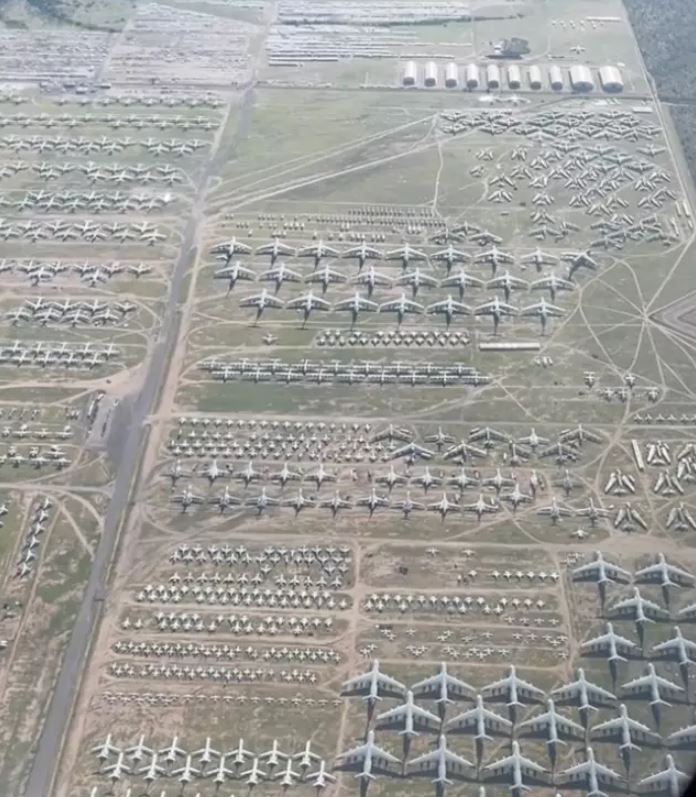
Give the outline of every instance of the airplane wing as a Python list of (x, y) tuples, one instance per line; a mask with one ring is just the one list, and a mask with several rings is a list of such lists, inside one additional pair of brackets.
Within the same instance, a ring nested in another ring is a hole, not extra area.
[[(664, 790), (669, 789), (671, 785), (670, 778), (670, 770), (663, 770), (662, 772), (656, 773), (639, 781), (638, 785), (644, 787), (649, 787), (652, 789)], [(684, 785), (690, 781), (689, 777), (684, 773), (678, 770), (674, 770), (679, 785)]]
[(472, 766), (470, 761), (448, 749), (442, 754), (446, 763), (455, 768), (468, 768)]

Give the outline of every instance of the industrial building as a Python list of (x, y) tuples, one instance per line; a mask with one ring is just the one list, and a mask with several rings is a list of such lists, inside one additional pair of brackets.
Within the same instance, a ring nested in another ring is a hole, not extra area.
[(406, 63), (404, 68), (402, 81), (404, 86), (414, 86), (417, 80), (418, 72), (416, 64), (413, 60)]
[(486, 80), (488, 89), (500, 89), (500, 72), (499, 67), (495, 64), (489, 64), (486, 68)]
[(509, 66), (507, 71), (508, 83), (509, 88), (513, 90), (517, 90), (521, 88), (522, 83), (521, 72), (520, 68), (515, 63)]
[(475, 64), (471, 63), (466, 66), (466, 87), (471, 90), (478, 88), (480, 84), (479, 67)]
[(573, 65), (570, 70), (570, 80), (573, 91), (580, 92), (588, 92), (594, 90), (594, 81), (590, 69), (584, 65)]
[(459, 84), (459, 72), (457, 64), (453, 62), (451, 62), (446, 65), (445, 76), (445, 86), (449, 88), (456, 88)]
[(604, 91), (612, 93), (619, 93), (623, 91), (624, 85), (623, 79), (620, 70), (614, 66), (602, 66), (599, 70), (599, 75), (601, 84)]
[(542, 87), (542, 77), (540, 68), (536, 65), (530, 65), (528, 75), (529, 85), (532, 90), (540, 90)]
[(431, 61), (426, 63), (424, 73), (424, 85), (427, 87), (433, 87), (437, 85), (438, 73), (437, 63)]
[(564, 80), (561, 68), (558, 65), (554, 64), (549, 67), (549, 79), (552, 90), (557, 91), (561, 91), (564, 86)]

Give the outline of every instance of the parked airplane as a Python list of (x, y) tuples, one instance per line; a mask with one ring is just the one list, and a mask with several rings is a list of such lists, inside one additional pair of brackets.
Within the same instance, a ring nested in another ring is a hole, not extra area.
[(440, 720), (437, 716), (415, 704), (413, 691), (409, 690), (406, 693), (406, 702), (377, 716), (375, 720), (375, 728), (380, 729), (398, 729), (400, 735), (411, 737), (419, 735), (420, 731), (430, 731), (437, 730), (440, 726)]
[(354, 777), (364, 781), (376, 779), (376, 773), (390, 774), (390, 765), (399, 764), (399, 759), (375, 744), (374, 737), (374, 730), (370, 730), (364, 743), (339, 755), (340, 767), (346, 769), (354, 769), (356, 765), (360, 766)]
[(665, 756), (666, 768), (663, 770), (640, 780), (637, 785), (644, 789), (651, 795), (667, 795), (667, 797), (681, 797), (684, 789), (689, 783), (691, 779), (689, 775), (681, 771), (675, 766), (673, 757), (668, 754)]
[(607, 622), (605, 628), (605, 633), (590, 639), (581, 644), (581, 653), (603, 653), (610, 664), (615, 664), (620, 661), (626, 661), (626, 657), (639, 652), (638, 646), (630, 640), (614, 632), (612, 623)]
[(511, 754), (489, 764), (484, 768), (489, 777), (498, 778), (503, 775), (510, 775), (510, 790), (517, 795), (524, 791), (528, 791), (532, 788), (524, 781), (525, 777), (532, 780), (538, 784), (545, 784), (545, 778), (546, 770), (535, 762), (521, 754), (519, 744), (515, 739), (511, 744), (512, 749)]
[(436, 701), (442, 710), (448, 704), (454, 703), (454, 699), (470, 698), (475, 692), (474, 688), (462, 680), (448, 673), (446, 662), (441, 662), (437, 673), (412, 685), (411, 689), (416, 697)]
[(385, 696), (403, 698), (406, 692), (405, 685), (385, 674), (380, 671), (379, 659), (374, 659), (369, 671), (350, 679), (343, 684), (341, 694), (346, 695), (358, 695), (369, 702), (373, 703)]
[(507, 676), (484, 687), (481, 693), (490, 698), (503, 697), (507, 706), (511, 708), (522, 706), (522, 701), (529, 702), (542, 702), (545, 696), (543, 690), (518, 677), (515, 665), (511, 665)]
[(647, 696), (651, 706), (656, 707), (660, 705), (670, 707), (670, 703), (663, 699), (663, 693), (672, 698), (677, 698), (684, 692), (683, 688), (656, 673), (654, 663), (648, 663), (646, 674), (625, 683), (621, 687), (625, 694), (632, 696)]
[(475, 739), (481, 743), (485, 740), (492, 740), (491, 734), (511, 735), (514, 724), (508, 719), (486, 708), (484, 704), (484, 698), (480, 693), (475, 696), (475, 707), (465, 711), (447, 721), (446, 726), (447, 730), (452, 732), (473, 734)]
[(577, 680), (570, 683), (561, 685), (551, 691), (551, 695), (557, 703), (571, 704), (576, 706), (581, 712), (594, 711), (598, 710), (598, 706), (612, 705), (616, 699), (615, 695), (603, 688), (587, 680), (583, 668), (577, 668)]
[(661, 745), (661, 737), (655, 733), (646, 725), (630, 717), (624, 704), (620, 704), (619, 709), (620, 713), (618, 717), (596, 725), (592, 729), (592, 739), (607, 740), (619, 744), (619, 748), (622, 753), (626, 753), (632, 750), (640, 751), (640, 747), (634, 743), (634, 739), (652, 745)]
[(573, 766), (562, 772), (561, 776), (570, 787), (582, 783), (588, 797), (609, 797), (602, 788), (614, 789), (622, 783), (622, 778), (614, 771), (596, 761), (592, 747), (586, 747), (586, 761)]

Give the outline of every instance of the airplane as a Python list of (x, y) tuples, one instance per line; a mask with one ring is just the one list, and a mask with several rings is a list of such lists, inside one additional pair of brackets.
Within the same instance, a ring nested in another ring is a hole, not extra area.
[(302, 752), (293, 755), (292, 759), (298, 762), (299, 767), (302, 771), (306, 770), (316, 762), (322, 760), (319, 755), (311, 751), (311, 740), (307, 740), (304, 748)]
[(105, 761), (113, 755), (119, 754), (122, 749), (112, 744), (112, 735), (109, 733), (104, 741), (91, 748), (90, 752), (97, 754), (97, 758), (101, 761)]
[(364, 781), (376, 779), (376, 772), (389, 774), (389, 764), (399, 764), (399, 759), (376, 745), (374, 739), (375, 735), (374, 730), (369, 730), (367, 736), (366, 742), (339, 755), (341, 768), (354, 768), (357, 763), (362, 767), (356, 772), (355, 777)]
[(471, 275), (463, 269), (461, 267), (455, 274), (451, 274), (441, 282), (441, 287), (457, 287), (459, 292), (460, 300), (464, 295), (467, 287), (482, 288), (484, 284), (482, 280)]
[(410, 737), (418, 736), (420, 731), (432, 731), (438, 729), (440, 725), (440, 719), (430, 712), (414, 704), (414, 693), (410, 689), (406, 693), (406, 702), (377, 716), (375, 720), (375, 729), (399, 729), (399, 735)]
[(493, 318), (494, 326), (494, 334), (497, 334), (499, 324), (503, 317), (517, 314), (517, 309), (511, 305), (500, 301), (497, 295), (489, 301), (474, 308), (474, 316), (484, 315), (488, 315)]
[(439, 737), (436, 750), (417, 757), (408, 762), (411, 773), (417, 775), (433, 775), (432, 782), (436, 784), (440, 790), (446, 785), (452, 784), (451, 775), (462, 775), (473, 767), (472, 763), (448, 749), (446, 736), (443, 732)]
[(384, 697), (393, 697), (404, 698), (407, 691), (405, 685), (381, 672), (378, 658), (374, 659), (370, 670), (346, 681), (342, 684), (341, 694), (347, 696), (356, 695), (373, 704)]
[(285, 305), (286, 309), (295, 309), (303, 311), (303, 325), (307, 321), (312, 311), (317, 310), (328, 311), (331, 305), (323, 299), (316, 296), (315, 297), (311, 291), (306, 294), (297, 297), (287, 301)]
[(371, 296), (376, 285), (386, 285), (391, 284), (391, 280), (383, 274), (375, 270), (373, 265), (368, 270), (360, 274), (355, 279), (356, 284), (363, 284), (367, 285), (367, 289), (368, 297)]
[(595, 551), (595, 557), (592, 562), (580, 566), (572, 570), (572, 576), (574, 581), (593, 581), (601, 584), (609, 582), (624, 583), (631, 581), (631, 573), (625, 569), (606, 560), (601, 551)]
[(390, 492), (396, 484), (405, 484), (408, 480), (406, 476), (398, 474), (394, 471), (393, 465), (390, 465), (389, 471), (385, 474), (380, 475), (375, 478), (375, 481), (379, 484), (383, 484), (387, 485)]
[(324, 467), (323, 462), (320, 462), (318, 469), (314, 472), (306, 476), (307, 480), (316, 482), (317, 488), (320, 488), (325, 481), (336, 481), (336, 475), (325, 470)]
[(386, 506), (390, 503), (387, 497), (377, 495), (373, 487), (370, 495), (360, 498), (356, 501), (356, 505), (369, 507), (370, 515), (371, 517), (376, 508)]
[(500, 506), (497, 502), (492, 500), (489, 502), (484, 498), (483, 494), (479, 494), (479, 498), (474, 502), (470, 504), (461, 504), (461, 511), (475, 513), (476, 512), (479, 522), (484, 514), (499, 512)]
[(663, 553), (658, 553), (658, 562), (640, 569), (635, 572), (635, 581), (638, 583), (650, 583), (657, 584), (663, 588), (671, 586), (685, 587), (694, 585), (694, 576), (690, 573), (682, 568), (667, 562)]
[(255, 470), (253, 466), (253, 461), (249, 461), (247, 465), (243, 470), (236, 474), (238, 478), (242, 479), (244, 482), (247, 488), (252, 480), (256, 480), (261, 478), (261, 473)]
[(128, 271), (134, 274), (136, 278), (140, 278), (142, 276), (151, 272), (153, 267), (141, 263), (136, 265), (128, 265)]
[(452, 477), (447, 480), (447, 485), (454, 485), (458, 487), (461, 492), (466, 488), (480, 485), (480, 479), (477, 472), (474, 476), (470, 476), (466, 471), (464, 467), (462, 467), (457, 475)]
[(220, 468), (215, 458), (209, 463), (206, 464), (200, 473), (208, 480), (211, 485), (219, 478), (225, 475), (225, 473), (229, 472), (227, 467)]
[(496, 778), (502, 775), (511, 775), (510, 791), (519, 794), (523, 791), (528, 791), (532, 789), (524, 781), (525, 776), (539, 782), (546, 772), (544, 768), (532, 760), (521, 755), (518, 741), (513, 740), (511, 744), (511, 754), (485, 766), (485, 770), (491, 777)]
[(590, 797), (608, 797), (606, 792), (602, 791), (602, 786), (615, 787), (621, 783), (622, 779), (616, 772), (596, 761), (592, 747), (586, 747), (586, 761), (568, 768), (561, 773), (561, 777), (570, 785), (581, 782), (585, 784), (585, 793)]
[(213, 782), (218, 786), (224, 784), (227, 779), (233, 779), (236, 775), (236, 770), (228, 768), (226, 765), (226, 755), (221, 755), (217, 765), (205, 771), (204, 776), (207, 777), (211, 777)]
[(404, 499), (393, 503), (391, 507), (397, 510), (403, 512), (405, 518), (408, 518), (412, 511), (424, 511), (426, 507), (421, 503), (412, 500), (409, 491), (407, 491)]
[(610, 610), (614, 616), (621, 617), (629, 617), (634, 620), (637, 624), (643, 624), (647, 622), (653, 623), (657, 620), (667, 619), (669, 615), (667, 611), (654, 602), (647, 599), (643, 598), (638, 587), (635, 587), (633, 591), (633, 597), (619, 601), (612, 606)]
[(311, 786), (317, 791), (321, 790), (331, 783), (335, 782), (336, 778), (331, 774), (325, 771), (326, 764), (322, 759), (318, 770), (306, 774), (306, 777)]
[(442, 479), (431, 474), (427, 465), (422, 473), (412, 479), (413, 482), (422, 486), (427, 494), (430, 487), (434, 485), (439, 485), (442, 481)]
[(542, 297), (540, 302), (528, 306), (521, 309), (520, 316), (537, 316), (540, 320), (542, 333), (544, 333), (549, 319), (555, 317), (560, 317), (564, 315), (564, 311), (555, 305), (549, 303)]
[(259, 757), (253, 757), (250, 768), (239, 773), (240, 778), (246, 778), (246, 784), (251, 787), (258, 785), (259, 782), (267, 777), (267, 773), (261, 770), (259, 764)]
[(455, 500), (448, 499), (447, 495), (444, 491), (442, 497), (439, 501), (427, 504), (426, 508), (430, 511), (435, 511), (439, 513), (443, 519), (447, 516), (448, 512), (455, 511), (460, 509), (460, 504)]
[(282, 255), (291, 257), (296, 254), (296, 250), (289, 246), (282, 243), (276, 238), (270, 243), (262, 245), (256, 248), (255, 255), (270, 254), (271, 258), (271, 265), (273, 265), (279, 256)]
[(300, 273), (289, 268), (282, 262), (277, 266), (263, 272), (259, 276), (259, 281), (270, 281), (275, 283), (275, 293), (279, 291), (284, 281), (293, 282), (300, 282), (304, 279)]
[(602, 652), (607, 654), (606, 657), (610, 663), (615, 663), (619, 661), (626, 661), (626, 654), (630, 655), (639, 652), (638, 646), (630, 640), (614, 632), (612, 623), (607, 622), (605, 628), (605, 633), (581, 643), (581, 652), (586, 653), (591, 653)]
[(228, 294), (232, 290), (238, 280), (255, 280), (257, 274), (252, 270), (242, 266), (240, 261), (236, 261), (233, 265), (225, 267), (214, 272), (214, 279), (224, 279), (228, 281)]
[(428, 305), (426, 309), (426, 313), (431, 314), (440, 314), (445, 316), (446, 324), (449, 327), (455, 315), (466, 315), (470, 314), (471, 310), (468, 306), (461, 302), (454, 300), (452, 296), (448, 294), (446, 298)]
[(341, 497), (337, 490), (332, 498), (323, 500), (320, 504), (321, 507), (330, 508), (334, 517), (336, 516), (339, 510), (350, 508), (352, 505), (350, 501)]
[(240, 307), (252, 306), (257, 308), (257, 312), (256, 317), (258, 321), (264, 310), (269, 307), (274, 308), (284, 307), (284, 303), (279, 299), (271, 294), (264, 288), (259, 294), (243, 297), (239, 302)]
[(577, 679), (573, 682), (562, 685), (552, 690), (550, 694), (557, 703), (572, 704), (576, 705), (581, 712), (585, 712), (598, 709), (595, 703), (599, 706), (612, 705), (616, 699), (615, 695), (607, 690), (587, 680), (583, 668), (577, 668)]
[(239, 738), (236, 749), (230, 752), (230, 755), (234, 755), (234, 764), (238, 766), (244, 764), (247, 758), (252, 758), (254, 753), (244, 748), (244, 742), (243, 738)]
[(258, 496), (249, 498), (244, 502), (246, 506), (252, 506), (256, 508), (259, 515), (269, 507), (278, 505), (278, 500), (267, 495), (264, 487)]
[(304, 495), (301, 488), (297, 491), (297, 494), (289, 498), (284, 499), (281, 501), (282, 505), (294, 507), (296, 516), (304, 508), (314, 506), (314, 499)]
[(593, 499), (590, 497), (587, 507), (583, 507), (575, 509), (575, 513), (580, 516), (588, 517), (592, 526), (596, 525), (598, 519), (604, 518), (609, 515), (609, 510), (595, 505)]
[(202, 503), (203, 502), (203, 498), (193, 493), (191, 485), (187, 485), (189, 486), (180, 494), (173, 496), (173, 502), (181, 504), (182, 512), (186, 512), (189, 506)]
[(434, 452), (430, 450), (413, 442), (410, 442), (405, 445), (393, 451), (390, 456), (391, 459), (397, 459), (403, 457), (407, 457), (410, 461), (414, 461), (419, 458), (426, 460), (432, 459)]
[(303, 279), (306, 282), (312, 283), (319, 282), (322, 286), (322, 293), (326, 293), (330, 284), (338, 282), (346, 282), (348, 277), (326, 265), (320, 269), (314, 271)]
[(296, 257), (305, 257), (309, 256), (314, 257), (315, 264), (315, 268), (318, 268), (320, 262), (323, 257), (329, 257), (334, 258), (339, 257), (339, 252), (335, 249), (324, 244), (322, 240), (320, 240), (316, 243), (300, 249), (296, 253)]
[(543, 251), (537, 247), (533, 252), (520, 258), (520, 262), (525, 264), (529, 263), (534, 264), (538, 272), (542, 269), (544, 265), (551, 264), (558, 261), (558, 257)]
[(125, 763), (125, 752), (118, 752), (116, 761), (112, 764), (102, 767), (101, 772), (103, 774), (108, 774), (112, 781), (120, 780), (124, 774), (130, 773), (131, 767)]
[(548, 290), (552, 301), (555, 301), (556, 296), (559, 291), (571, 291), (575, 289), (575, 283), (558, 277), (553, 273), (547, 277), (542, 278), (531, 283), (530, 290)]
[(529, 447), (534, 451), (537, 447), (545, 445), (549, 443), (549, 439), (541, 436), (537, 434), (534, 427), (532, 427), (529, 435), (518, 439), (519, 444)]
[(653, 663), (648, 663), (646, 674), (640, 677), (634, 679), (622, 685), (625, 694), (632, 696), (639, 696), (648, 695), (650, 706), (655, 707), (662, 705), (668, 707), (672, 705), (662, 698), (662, 691), (666, 692), (668, 696), (677, 697), (685, 691), (680, 686), (657, 674)]
[(525, 290), (529, 287), (527, 281), (517, 278), (510, 274), (506, 269), (502, 274), (486, 282), (486, 289), (503, 289), (505, 300), (509, 301), (512, 291), (517, 290)]
[(179, 776), (178, 781), (183, 784), (190, 783), (194, 778), (200, 774), (200, 770), (192, 765), (192, 755), (187, 755), (182, 766), (170, 771), (170, 776)]
[(446, 248), (438, 251), (431, 255), (431, 260), (436, 261), (445, 262), (448, 275), (455, 263), (470, 260), (471, 255), (464, 251), (456, 249), (451, 243)]
[(640, 747), (633, 742), (634, 738), (652, 745), (661, 744), (661, 737), (644, 724), (632, 718), (628, 715), (626, 706), (622, 703), (619, 707), (620, 713), (618, 717), (599, 724), (592, 728), (592, 738), (603, 741), (619, 742), (619, 748), (622, 753), (627, 753), (633, 750), (640, 751)]
[(400, 276), (395, 280), (395, 284), (400, 285), (410, 285), (414, 298), (417, 294), (420, 286), (434, 287), (438, 284), (437, 279), (422, 271), (417, 267), (412, 271), (406, 272)]
[(501, 679), (485, 686), (482, 691), (483, 695), (490, 698), (502, 697), (506, 699), (506, 705), (510, 708), (522, 706), (522, 700), (529, 702), (539, 702), (544, 700), (544, 691), (517, 676), (516, 667), (512, 664), (509, 668), (508, 675)]
[(446, 450), (443, 456), (445, 460), (459, 458), (466, 460), (476, 457), (485, 457), (486, 453), (484, 450), (472, 445), (468, 442), (463, 440)]
[(563, 253), (561, 257), (564, 261), (569, 262), (568, 277), (569, 278), (580, 268), (587, 268), (595, 272), (599, 267), (599, 263), (590, 255), (589, 251), (583, 252), (569, 252)]
[(412, 685), (411, 690), (415, 696), (423, 699), (434, 700), (443, 711), (447, 704), (453, 703), (455, 699), (469, 698), (476, 691), (468, 683), (448, 673), (446, 662), (441, 662), (437, 673)]
[(663, 770), (640, 780), (637, 785), (641, 787), (647, 788), (647, 793), (653, 795), (664, 794), (670, 797), (680, 797), (684, 791), (684, 789), (690, 782), (690, 776), (680, 770), (675, 766), (673, 757), (669, 754), (665, 755), (666, 768)]
[(143, 766), (138, 770), (138, 774), (142, 775), (143, 779), (148, 783), (152, 783), (160, 777), (165, 776), (167, 772), (167, 768), (159, 764), (159, 754), (152, 751), (149, 763)]
[(290, 756), (279, 750), (278, 745), (278, 741), (274, 739), (270, 750), (264, 752), (259, 755), (259, 759), (263, 760), (270, 769), (277, 766), (284, 760), (292, 760)]
[(145, 739), (145, 735), (141, 735), (138, 741), (135, 745), (130, 747), (125, 750), (126, 755), (132, 760), (138, 762), (142, 760), (146, 756), (153, 756), (155, 752), (144, 744)]
[(497, 468), (494, 476), (490, 477), (484, 478), (482, 482), (482, 486), (487, 487), (493, 487), (498, 494), (503, 487), (512, 487), (515, 483), (515, 478), (511, 477), (504, 477), (499, 468)]
[(424, 306), (407, 298), (406, 294), (402, 292), (398, 299), (388, 301), (379, 305), (379, 312), (397, 312), (398, 322), (400, 324), (406, 314), (411, 313), (419, 314), (424, 312)]
[(562, 430), (559, 436), (559, 439), (564, 442), (571, 441), (580, 445), (587, 441), (598, 443), (602, 442), (602, 438), (597, 434), (586, 428), (581, 424), (579, 424), (574, 428)]
[(388, 260), (401, 260), (403, 270), (407, 269), (410, 261), (413, 260), (427, 260), (426, 254), (413, 248), (410, 244), (406, 243), (404, 245), (396, 249), (386, 252), (384, 257)]
[(519, 485), (516, 480), (512, 491), (500, 495), (501, 500), (506, 501), (512, 505), (514, 511), (516, 511), (519, 505), (523, 503), (528, 503), (533, 501), (533, 496), (522, 492), (519, 487)]
[(288, 467), (287, 462), (285, 462), (281, 470), (270, 475), (271, 481), (278, 481), (284, 487), (289, 480), (298, 480), (302, 478), (302, 475), (296, 471), (291, 471)]
[(241, 499), (230, 494), (229, 487), (226, 487), (222, 494), (209, 499), (210, 503), (217, 504), (219, 508), (220, 513), (222, 513), (227, 509), (237, 505), (241, 504)]
[(456, 733), (472, 733), (479, 744), (486, 740), (492, 740), (491, 733), (507, 735), (511, 734), (514, 724), (508, 719), (486, 708), (484, 704), (484, 697), (480, 694), (475, 695), (475, 706), (454, 717), (447, 721), (446, 726), (447, 730)]
[(566, 744), (566, 739), (581, 740), (585, 738), (585, 730), (581, 725), (557, 712), (553, 699), (549, 698), (546, 702), (546, 712), (532, 717), (519, 725), (517, 731), (520, 736), (538, 736), (542, 734), (546, 739), (547, 747), (553, 748), (558, 744)]
[(358, 270), (361, 271), (368, 259), (382, 259), (383, 253), (379, 250), (373, 247), (368, 246), (364, 241), (359, 246), (353, 247), (340, 254), (342, 258), (358, 258)]
[(369, 300), (362, 297), (357, 291), (350, 299), (342, 300), (334, 305), (334, 311), (350, 311), (352, 314), (352, 323), (355, 324), (361, 311), (376, 312), (379, 310), (379, 305), (375, 302)]
[(251, 247), (238, 241), (235, 236), (229, 240), (217, 244), (210, 249), (213, 254), (222, 254), (228, 262), (234, 254), (251, 254)]
[(674, 626), (674, 636), (668, 640), (657, 644), (652, 647), (652, 653), (657, 654), (661, 658), (672, 659), (676, 661), (680, 667), (686, 667), (690, 664), (696, 663), (696, 643), (684, 637), (681, 632), (679, 626)]

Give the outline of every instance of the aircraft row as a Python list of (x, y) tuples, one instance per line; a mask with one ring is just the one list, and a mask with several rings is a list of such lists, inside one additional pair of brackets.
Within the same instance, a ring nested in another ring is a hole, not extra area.
[(175, 127), (187, 130), (195, 128), (210, 130), (218, 127), (218, 123), (209, 117), (203, 116), (183, 116), (179, 115), (172, 117), (160, 115), (131, 114), (125, 115), (103, 114), (92, 114), (74, 115), (64, 114), (53, 116), (46, 113), (35, 115), (19, 113), (10, 115), (4, 115), (0, 121), (0, 128), (7, 127), (43, 127), (47, 128), (62, 127), (73, 128), (92, 125), (107, 126), (117, 129), (121, 127), (133, 127), (139, 129), (146, 127), (156, 127), (160, 129)]
[(53, 238), (63, 241), (81, 239), (93, 243), (107, 240), (115, 240), (121, 243), (131, 240), (152, 245), (165, 239), (166, 235), (157, 228), (148, 222), (138, 223), (129, 223), (115, 222), (111, 224), (98, 224), (91, 220), (78, 223), (71, 223), (64, 220), (49, 222), (30, 221), (13, 223), (5, 219), (0, 219), (0, 237), (4, 240), (21, 238), (35, 242), (39, 240)]
[(28, 137), (20, 137), (11, 135), (0, 138), (0, 149), (7, 149), (17, 152), (28, 150), (40, 153), (51, 152), (82, 154), (86, 155), (97, 152), (109, 155), (139, 147), (154, 156), (169, 154), (180, 156), (192, 154), (201, 148), (208, 146), (208, 142), (197, 139), (183, 140), (174, 138), (166, 140), (152, 138), (137, 140), (128, 137), (117, 139), (105, 137), (98, 139), (88, 139), (82, 136), (77, 138), (60, 136), (50, 137), (36, 135)]

